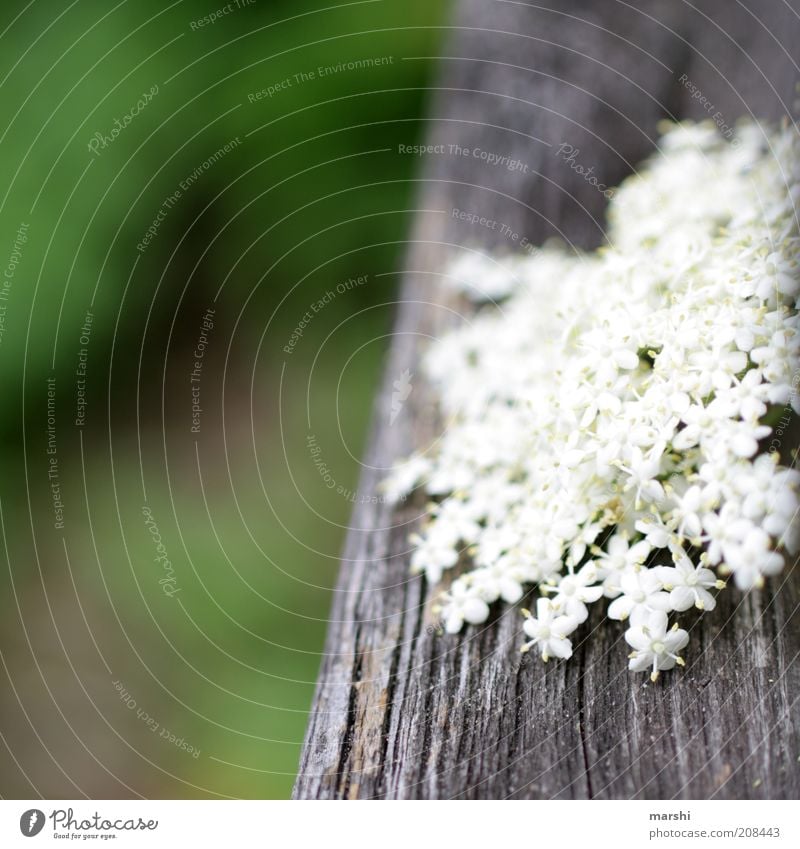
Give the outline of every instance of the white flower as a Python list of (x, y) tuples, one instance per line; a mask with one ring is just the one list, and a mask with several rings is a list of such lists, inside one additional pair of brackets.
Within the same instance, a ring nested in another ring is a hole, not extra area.
[(473, 511), (468, 503), (454, 498), (450, 498), (438, 505), (433, 514), (438, 524), (449, 528), (452, 536), (464, 543), (473, 543), (482, 535), (480, 526), (473, 516)]
[(477, 564), (486, 565), (494, 563), (506, 552), (519, 544), (519, 535), (514, 528), (504, 525), (487, 527), (481, 535), (475, 559)]
[(404, 499), (420, 482), (428, 474), (431, 464), (427, 459), (421, 456), (416, 455), (405, 461), (395, 464), (389, 477), (382, 481), (380, 488), (389, 503), (396, 503)]
[(740, 543), (727, 545), (724, 549), (725, 561), (722, 568), (724, 572), (733, 572), (734, 580), (738, 589), (745, 590), (763, 587), (764, 576), (775, 575), (783, 569), (784, 563), (783, 557), (773, 550), (770, 538), (766, 532), (759, 528), (752, 528)]
[(770, 335), (768, 344), (756, 347), (750, 352), (750, 356), (754, 363), (761, 366), (765, 378), (772, 382), (779, 382), (786, 374), (786, 364), (796, 360), (800, 354), (800, 334), (796, 328), (782, 327)]
[(630, 655), (629, 667), (632, 671), (639, 672), (651, 669), (650, 679), (655, 682), (659, 675), (659, 671), (672, 669), (676, 664), (684, 666), (684, 661), (678, 654), (689, 642), (688, 632), (676, 627), (668, 631), (668, 615), (662, 611), (655, 611), (649, 615), (645, 621), (630, 628), (625, 634), (625, 639), (634, 650)]
[(727, 346), (717, 346), (717, 347), (693, 352), (690, 356), (691, 370), (696, 372), (700, 381), (700, 393), (704, 396), (709, 394), (714, 390), (724, 390), (731, 386), (736, 376), (746, 368), (747, 362), (747, 356), (744, 352), (737, 350), (732, 350)]
[(603, 585), (594, 585), (598, 578), (597, 571), (593, 565), (589, 564), (575, 574), (567, 574), (554, 586), (542, 585), (542, 590), (546, 592), (555, 592), (556, 596), (552, 600), (552, 607), (580, 623), (588, 619), (588, 609), (586, 604), (596, 602), (603, 594)]
[(667, 547), (672, 543), (678, 541), (678, 536), (672, 527), (676, 522), (665, 523), (661, 516), (651, 514), (635, 521), (635, 530), (644, 535), (644, 540), (653, 548), (663, 548)]
[(608, 540), (605, 552), (598, 549), (594, 550), (597, 558), (594, 562), (598, 570), (598, 574), (604, 581), (605, 594), (612, 598), (619, 594), (622, 575), (629, 571), (638, 568), (648, 557), (651, 549), (649, 541), (641, 540), (630, 546), (626, 535), (616, 534)]
[(568, 616), (560, 615), (548, 599), (540, 598), (537, 602), (536, 610), (538, 615), (534, 618), (529, 611), (522, 611), (526, 618), (522, 628), (530, 640), (521, 646), (521, 651), (527, 652), (535, 645), (539, 648), (542, 658), (545, 662), (551, 657), (566, 659), (572, 655), (572, 645), (567, 636), (573, 632), (578, 623)]
[(695, 545), (702, 535), (702, 516), (715, 508), (719, 500), (719, 492), (718, 487), (711, 485), (704, 487), (693, 485), (686, 491), (682, 497), (678, 498), (674, 514), (679, 520), (677, 531), (680, 536), (689, 538)]
[(411, 543), (416, 546), (411, 559), (411, 567), (413, 572), (424, 572), (428, 581), (435, 584), (440, 581), (444, 570), (450, 568), (456, 564), (459, 558), (459, 552), (456, 547), (457, 537), (445, 526), (432, 525), (424, 535), (414, 534), (410, 537)]
[(635, 488), (635, 505), (637, 510), (642, 501), (653, 502), (662, 500), (664, 496), (663, 486), (656, 478), (661, 472), (661, 456), (663, 452), (663, 445), (657, 444), (646, 456), (637, 445), (631, 449), (628, 465), (619, 462), (619, 467), (629, 475), (629, 479), (625, 486), (625, 490)]
[(629, 569), (621, 575), (620, 586), (623, 594), (610, 603), (608, 610), (608, 616), (613, 619), (622, 620), (629, 618), (635, 624), (641, 621), (654, 611), (665, 611), (670, 609), (670, 595), (663, 591), (662, 583), (655, 569)]
[(796, 295), (800, 284), (797, 262), (788, 259), (776, 251), (768, 256), (763, 271), (758, 290), (763, 300), (772, 294), (779, 293), (786, 295)]
[(715, 396), (708, 406), (708, 414), (715, 418), (733, 418), (740, 417), (746, 421), (755, 422), (766, 414), (767, 410), (765, 387), (762, 375), (757, 369), (750, 369), (741, 380), (735, 378), (732, 385), (716, 392)]
[(716, 599), (708, 590), (712, 588), (722, 589), (725, 585), (724, 581), (718, 580), (714, 572), (701, 566), (697, 566), (685, 555), (677, 561), (674, 567), (656, 567), (657, 572), (666, 590), (670, 591), (669, 599), (672, 609), (679, 611), (684, 611), (694, 606), (701, 610), (710, 611), (716, 607)]
[(751, 521), (744, 517), (741, 513), (741, 506), (732, 500), (724, 504), (720, 512), (711, 512), (703, 517), (704, 529), (707, 533), (708, 547), (707, 551), (709, 563), (716, 566), (721, 563), (725, 554), (736, 550), (754, 527)]
[(461, 256), (451, 267), (449, 271), (448, 281), (451, 286), (461, 291), (474, 301), (491, 301), (505, 299), (519, 283), (514, 274), (512, 263), (502, 264), (486, 254), (476, 251), (469, 251)]
[(460, 578), (454, 581), (450, 588), (449, 592), (442, 596), (442, 613), (447, 633), (456, 633), (462, 628), (464, 623), (479, 624), (485, 621), (489, 615), (489, 606), (481, 597), (479, 591), (464, 580)]
[(800, 482), (800, 473), (795, 469), (777, 469), (777, 454), (767, 454), (756, 458), (751, 469), (742, 472), (736, 479), (737, 490), (742, 498), (742, 515), (751, 521), (763, 520), (763, 527), (770, 535), (780, 539), (789, 526), (797, 509), (797, 489)]
[(524, 570), (509, 563), (506, 558), (500, 558), (490, 566), (474, 570), (470, 575), (477, 590), (483, 599), (490, 604), (500, 598), (504, 601), (511, 604), (515, 603), (521, 599), (524, 593), (523, 586), (525, 582)]

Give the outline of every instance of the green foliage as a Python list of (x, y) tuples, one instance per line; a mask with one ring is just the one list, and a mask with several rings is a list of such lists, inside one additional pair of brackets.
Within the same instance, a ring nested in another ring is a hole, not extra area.
[[(443, 5), (420, 0), (334, 4), (258, 0), (201, 27), (191, 25), (219, 7), (192, 1), (169, 5), (147, 0), (138, 3), (6, 4), (1, 14), (4, 117), (0, 134), (0, 250), (4, 268), (18, 247), (0, 344), (0, 379), (5, 391), (0, 492), (9, 566), (1, 570), (4, 616), (33, 623), (51, 606), (70, 659), (81, 657), (72, 641), (88, 644), (75, 671), (105, 705), (104, 716), (142, 756), (121, 747), (118, 773), (146, 795), (286, 796), (291, 787), (323, 641), (326, 616), (383, 348), (400, 257), (414, 197), (414, 161), (397, 154), (397, 143), (420, 137), (430, 62), (440, 37)], [(220, 293), (204, 379), (207, 429), (198, 441), (206, 487), (201, 490), (187, 404), (187, 380), (200, 317)], [(198, 759), (157, 739), (116, 697), (81, 621), (82, 613), (114, 674), (159, 723), (202, 749)], [(56, 377), (55, 427), (66, 528), (55, 528), (47, 467), (47, 377)], [(141, 508), (149, 504), (181, 588), (180, 596), (167, 597)], [(329, 299), (288, 358), (283, 349), (306, 310), (340, 282), (361, 275), (370, 281)], [(93, 714), (61, 654), (63, 711)], [(306, 443), (312, 429), (343, 493), (324, 488)], [(80, 352), (88, 349), (85, 427), (75, 425)], [(96, 719), (84, 740), (93, 751), (113, 746), (105, 723)], [(30, 794), (29, 785), (10, 768), (3, 795)], [(75, 763), (70, 774), (90, 789), (96, 765)], [(220, 419), (223, 372), (226, 381), (225, 442)], [(16, 662), (28, 666), (28, 647), (15, 642)], [(81, 340), (88, 311), (92, 314), (90, 341)], [(53, 785), (52, 794), (75, 794), (70, 785)], [(364, 68), (357, 62), (377, 56), (383, 63)]]

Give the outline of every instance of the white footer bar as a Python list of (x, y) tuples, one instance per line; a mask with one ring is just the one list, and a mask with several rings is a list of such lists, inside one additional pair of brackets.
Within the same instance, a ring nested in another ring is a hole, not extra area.
[(707, 847), (723, 849), (755, 847), (800, 847), (800, 803), (771, 801), (562, 801), (404, 802), (384, 804), (365, 802), (199, 801), (5, 801), (0, 801), (0, 846), (98, 845), (155, 847), (220, 846), (230, 849), (241, 847), (313, 847), (329, 849), (376, 846), (380, 849), (426, 849), (440, 845), (498, 849), (500, 843), (516, 846), (602, 849)]

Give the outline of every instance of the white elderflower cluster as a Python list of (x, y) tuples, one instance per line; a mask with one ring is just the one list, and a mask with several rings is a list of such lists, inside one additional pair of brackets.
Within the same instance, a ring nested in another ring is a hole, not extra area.
[(579, 256), (549, 246), (535, 255), (502, 262), (479, 254), (457, 262), (457, 282), (478, 301), (508, 293), (507, 301), (485, 308), (469, 324), (442, 337), (427, 351), (424, 367), (439, 396), (446, 428), (434, 447), (399, 464), (386, 483), (387, 494), (398, 499), (420, 485), (434, 498), (427, 522), (413, 541), (412, 568), (436, 583), (466, 555), (472, 568), (452, 582), (440, 605), (445, 628), (450, 634), (486, 620), (493, 601), (519, 602), (525, 585), (538, 584), (542, 594), (533, 613), (524, 610), (525, 652), (534, 648), (544, 658), (570, 658), (575, 630), (588, 618), (588, 606), (608, 598), (608, 617), (629, 623), (630, 669), (657, 675), (679, 663), (689, 635), (669, 618), (692, 607), (710, 612), (728, 575), (742, 591), (758, 587), (800, 549), (796, 523), (800, 478), (786, 431), (792, 411), (799, 412), (800, 336), (798, 315), (800, 239), (795, 204), (800, 198), (800, 144), (795, 126), (774, 129), (751, 123), (740, 127), (735, 145), (723, 140), (712, 125), (679, 124), (666, 131), (658, 154), (619, 189), (610, 206), (609, 247)]

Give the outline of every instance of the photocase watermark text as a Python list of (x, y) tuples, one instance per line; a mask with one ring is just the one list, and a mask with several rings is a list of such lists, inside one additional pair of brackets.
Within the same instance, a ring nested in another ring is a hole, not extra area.
[(100, 151), (107, 149), (157, 95), (159, 91), (158, 84), (154, 84), (148, 91), (144, 92), (136, 103), (121, 119), (115, 117), (112, 129), (107, 133), (96, 132), (87, 144), (88, 150), (97, 156), (101, 155)]
[(581, 151), (568, 143), (561, 143), (555, 153), (574, 171), (591, 185), (597, 189), (606, 199), (610, 200), (614, 195), (614, 188), (608, 188), (605, 184), (599, 182), (597, 178), (594, 174), (594, 166), (587, 168), (578, 162), (578, 157)]
[(169, 558), (158, 527), (148, 506), (144, 505), (142, 511), (147, 529), (151, 535), (156, 551), (155, 562), (161, 564), (164, 575), (158, 580), (165, 595), (171, 598), (182, 590), (177, 585), (174, 568)]

